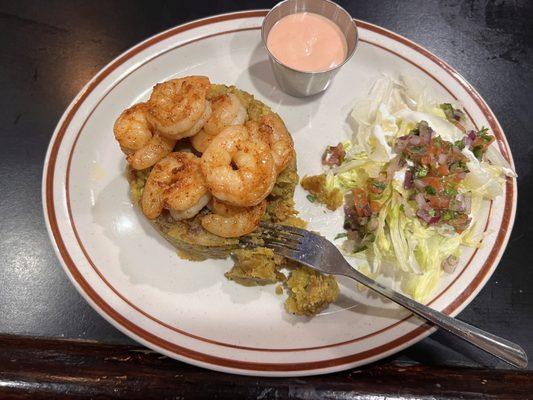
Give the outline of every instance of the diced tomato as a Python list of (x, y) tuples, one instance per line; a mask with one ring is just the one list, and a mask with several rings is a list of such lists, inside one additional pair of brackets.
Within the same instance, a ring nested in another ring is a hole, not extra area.
[(356, 188), (351, 190), (354, 198), (354, 204), (357, 215), (361, 217), (366, 215), (365, 214), (365, 207), (368, 207), (369, 203), (368, 198), (366, 191), (360, 188)]
[(435, 139), (433, 139), (430, 146), (429, 152), (436, 157), (438, 157), (438, 155), (444, 152), (445, 152), (445, 144), (441, 141), (440, 140), (438, 144), (436, 144)]
[(446, 176), (449, 175), (450, 172), (448, 166), (446, 165), (439, 165), (438, 169), (437, 170), (438, 174), (442, 176)]
[(367, 194), (365, 190), (360, 188), (355, 188), (351, 190), (354, 197), (354, 204), (356, 205), (361, 204), (366, 202), (367, 203), (368, 202), (367, 198)]
[(460, 183), (463, 179), (458, 172), (454, 174), (448, 175), (448, 178), (451, 182), (456, 183)]
[(373, 213), (376, 213), (380, 211), (381, 205), (376, 201), (370, 201), (370, 207)]
[(437, 191), (443, 190), (442, 189), (442, 184), (440, 178), (436, 177), (429, 176), (422, 179), (422, 180), (426, 186), (429, 185), (435, 189)]
[(430, 155), (424, 155), (426, 156), (422, 156), (420, 160), (420, 163), (424, 165), (428, 165), (431, 164), (432, 159)]
[(450, 203), (450, 199), (446, 197), (440, 196), (436, 196), (430, 195), (432, 196), (425, 196), (429, 203), (432, 208), (439, 209), (446, 209), (448, 208)]

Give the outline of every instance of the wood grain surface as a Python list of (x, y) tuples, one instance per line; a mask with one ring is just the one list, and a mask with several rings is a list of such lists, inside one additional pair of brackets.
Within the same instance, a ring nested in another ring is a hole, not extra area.
[(314, 377), (286, 378), (256, 378), (212, 372), (178, 362), (139, 346), (121, 345), (108, 345), (83, 341), (64, 340), (10, 336), (0, 336), (0, 398), (25, 399), (83, 399), (87, 398), (150, 399), (235, 399), (240, 398), (263, 399), (416, 399), (425, 398), (452, 399), (528, 399), (531, 394), (533, 375), (531, 371), (491, 370), (459, 367), (431, 367), (420, 365), (405, 365), (401, 363), (379, 363), (345, 372)]

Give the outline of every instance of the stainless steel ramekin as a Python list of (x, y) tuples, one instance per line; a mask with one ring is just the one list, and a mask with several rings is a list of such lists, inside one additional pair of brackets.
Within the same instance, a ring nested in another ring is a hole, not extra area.
[[(285, 0), (276, 5), (266, 16), (262, 25), (262, 40), (269, 56), (276, 80), (283, 91), (295, 97), (304, 97), (314, 95), (323, 91), (327, 88), (335, 75), (342, 66), (351, 58), (355, 51), (358, 43), (358, 35), (356, 23), (349, 13), (338, 5), (328, 0)], [(337, 66), (326, 71), (314, 72), (299, 71), (283, 64), (268, 50), (267, 43), (268, 35), (275, 23), (285, 16), (300, 12), (311, 12), (324, 16), (337, 24), (345, 36), (347, 44), (347, 55), (345, 60)]]

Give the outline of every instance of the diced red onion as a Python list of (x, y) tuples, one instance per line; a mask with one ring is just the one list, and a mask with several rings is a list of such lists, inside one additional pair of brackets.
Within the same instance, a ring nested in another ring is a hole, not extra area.
[(427, 209), (427, 204), (424, 195), (421, 193), (417, 193), (416, 197), (415, 195), (415, 200), (417, 204), (420, 209)]
[(427, 145), (430, 143), (432, 136), (433, 132), (431, 128), (427, 127), (427, 129), (420, 126), (419, 130), (420, 136), (420, 140), (423, 144)]
[(420, 137), (416, 135), (412, 135), (409, 140), (409, 143), (413, 145), (419, 145), (421, 141)]
[(406, 147), (408, 143), (409, 136), (402, 136), (398, 138), (395, 145), (395, 151), (399, 153), (401, 153)]
[(438, 159), (438, 163), (442, 165), (446, 164), (447, 160), (447, 155), (443, 153), (441, 153), (440, 155), (439, 153)]
[(453, 273), (458, 263), (458, 258), (453, 255), (451, 255), (444, 259), (441, 266), (446, 273)]
[(414, 179), (414, 181), (413, 182), (415, 187), (420, 190), (424, 189), (424, 188), (426, 185), (422, 180), (418, 179)]
[(463, 139), (463, 141), (466, 147), (471, 147), (472, 143), (474, 142), (476, 138), (476, 134), (475, 131), (472, 130), (468, 132), (468, 133)]
[(430, 209), (419, 209), (416, 214), (417, 216), (430, 225), (436, 224), (440, 220), (441, 216), (439, 214), (432, 216), (430, 215), (429, 210)]
[(458, 212), (462, 212), (462, 210), (464, 207), (461, 202), (456, 199), (452, 199), (450, 202), (449, 209), (452, 211)]
[(421, 209), (417, 210), (416, 215), (420, 218), (426, 222), (430, 222), (429, 221), (431, 217), (429, 214), (427, 210), (420, 208)]
[(429, 220), (429, 224), (432, 225), (438, 223), (441, 217), (440, 215), (436, 215), (430, 218), (432, 219)]
[(417, 210), (416, 215), (420, 218), (428, 224), (432, 217), (429, 214), (428, 210), (424, 209), (420, 208), (422, 209)]
[(409, 190), (413, 188), (413, 174), (411, 170), (407, 170), (405, 173), (404, 181), (403, 185), (406, 190)]
[(464, 212), (466, 207), (465, 206), (464, 196), (462, 194), (458, 194), (455, 198), (450, 201), (450, 205), (449, 206), (450, 210), (458, 212)]
[(468, 214), (471, 212), (471, 197), (469, 196), (465, 196), (464, 199), (464, 211), (467, 215)]

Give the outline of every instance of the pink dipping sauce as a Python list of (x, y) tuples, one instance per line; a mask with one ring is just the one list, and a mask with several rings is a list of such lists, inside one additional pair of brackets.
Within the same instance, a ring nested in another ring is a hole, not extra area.
[(319, 72), (328, 70), (337, 66), (345, 60), (347, 53), (347, 45), (345, 37), (338, 26), (333, 21), (314, 13), (304, 12), (289, 15), (282, 18), (270, 30), (267, 40), (267, 46), (272, 55), (283, 64), (296, 70), (307, 72)]

